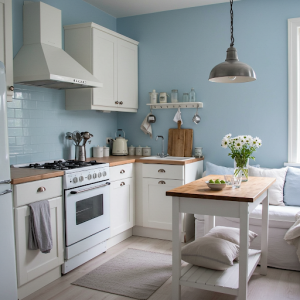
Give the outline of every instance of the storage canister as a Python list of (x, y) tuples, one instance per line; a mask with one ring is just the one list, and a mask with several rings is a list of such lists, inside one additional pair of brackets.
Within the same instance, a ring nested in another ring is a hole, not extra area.
[(128, 149), (129, 149), (129, 155), (134, 156), (135, 154), (135, 148), (132, 144)]
[(174, 89), (171, 91), (171, 103), (177, 103), (178, 101), (178, 90)]
[(201, 157), (203, 155), (202, 148), (203, 147), (195, 147), (195, 157)]
[(136, 147), (136, 155), (140, 155), (141, 157), (142, 153), (142, 148), (143, 147), (140, 146)]
[(147, 146), (145, 147), (143, 147), (142, 150), (142, 155), (145, 156), (151, 156), (151, 148)]
[(151, 91), (153, 92), (149, 92), (150, 102), (152, 104), (156, 104), (157, 102), (157, 97), (158, 93), (156, 93), (156, 90)]
[(97, 147), (93, 147), (93, 157), (103, 157), (103, 147), (101, 147), (98, 145)]
[(109, 153), (110, 151), (109, 152), (110, 148), (108, 147), (103, 147), (103, 156), (105, 157), (109, 157)]

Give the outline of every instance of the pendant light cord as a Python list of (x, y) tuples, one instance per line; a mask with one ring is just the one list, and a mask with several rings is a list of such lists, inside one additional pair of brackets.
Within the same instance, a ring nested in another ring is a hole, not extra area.
[(230, 0), (230, 8), (231, 24), (231, 30), (230, 28), (231, 36), (231, 42), (230, 46), (233, 47), (234, 45), (233, 29), (233, 7), (232, 9), (233, 5), (233, 0)]

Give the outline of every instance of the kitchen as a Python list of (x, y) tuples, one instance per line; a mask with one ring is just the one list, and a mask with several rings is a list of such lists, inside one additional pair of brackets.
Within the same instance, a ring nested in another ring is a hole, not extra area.
[[(8, 129), (10, 164), (15, 165), (57, 160), (69, 158), (69, 144), (65, 136), (67, 132), (77, 130), (93, 133), (92, 143), (87, 145), (86, 153), (88, 158), (93, 157), (93, 146), (105, 146), (107, 137), (114, 137), (118, 128), (123, 128), (130, 145), (139, 146), (151, 146), (152, 155), (162, 152), (161, 141), (152, 140), (139, 129), (143, 120), (150, 110), (145, 104), (149, 102), (149, 94), (155, 87), (157, 91), (170, 93), (175, 87), (181, 92), (188, 92), (194, 85), (197, 93), (197, 101), (205, 103), (204, 109), (198, 109), (202, 119), (199, 125), (193, 125), (192, 120), (195, 109), (182, 109), (182, 117), (186, 127), (194, 128), (194, 146), (204, 146), (205, 157), (217, 162), (221, 160), (215, 141), (210, 139), (208, 132), (217, 137), (223, 124), (218, 121), (229, 104), (232, 113), (239, 112), (241, 103), (236, 108), (233, 98), (245, 97), (254, 102), (248, 113), (255, 113), (261, 118), (267, 109), (267, 103), (260, 103), (261, 95), (254, 100), (250, 85), (245, 87), (243, 91), (238, 89), (228, 91), (226, 87), (211, 89), (207, 80), (207, 72), (199, 70), (201, 65), (208, 67), (202, 60), (207, 58), (201, 58), (201, 64), (196, 63), (198, 71), (193, 68), (194, 60), (189, 60), (188, 55), (183, 55), (180, 61), (178, 52), (184, 53), (190, 38), (194, 40), (192, 49), (186, 50), (196, 59), (194, 51), (201, 47), (195, 34), (199, 31), (194, 24), (172, 24), (176, 27), (182, 25), (193, 29), (186, 37), (175, 35), (165, 27), (163, 15), (148, 15), (129, 18), (116, 18), (84, 1), (65, 1), (61, 3), (49, 0), (44, 2), (62, 11), (62, 39), (63, 49), (66, 35), (63, 26), (92, 22), (123, 35), (139, 43), (139, 85), (137, 114), (123, 112), (120, 108), (118, 113), (112, 109), (105, 112), (85, 108), (81, 110), (65, 110), (69, 100), (64, 90), (48, 89), (33, 86), (14, 84), (13, 101), (7, 104)], [(23, 44), (23, 1), (12, 0), (13, 30), (13, 55), (15, 58)], [(153, 136), (162, 135), (167, 140), (169, 128), (175, 128), (176, 124), (172, 121), (176, 110), (169, 109), (165, 110), (154, 110), (157, 120), (153, 127)], [(203, 17), (211, 9), (226, 24), (228, 16), (223, 16), (226, 3), (220, 5), (199, 7), (190, 11), (191, 15), (183, 22), (184, 15), (180, 15), (180, 10), (164, 13), (172, 23), (173, 17), (181, 23), (191, 22), (197, 10)], [(129, 170), (124, 170), (126, 177), (114, 177), (110, 171), (110, 179), (113, 184), (124, 182), (130, 186), (134, 180), (136, 185), (143, 184), (136, 174), (146, 172), (140, 167), (141, 161)], [(137, 235), (155, 237), (156, 232), (142, 232), (142, 226), (132, 229), (134, 224), (143, 224), (142, 215), (132, 212), (130, 224), (122, 239), (128, 238), (134, 229)], [(161, 27), (166, 32), (150, 32), (147, 41), (143, 41), (143, 34), (147, 36), (147, 28), (155, 30), (148, 26), (149, 22)], [(220, 60), (222, 61), (224, 53), (218, 49), (209, 63), (210, 68)], [(281, 158), (269, 156), (267, 164), (276, 165), (285, 160), (285, 148)], [(225, 48), (228, 43), (226, 36), (228, 30), (222, 29), (218, 36)], [(162, 38), (171, 33), (168, 43), (163, 43), (164, 51), (159, 56)], [(170, 63), (168, 56), (176, 47), (175, 60), (178, 64)], [(172, 179), (187, 183), (185, 172)], [(247, 61), (252, 66), (257, 65), (253, 55), (248, 54)], [(275, 112), (286, 110), (284, 103), (279, 101)], [(194, 173), (194, 180), (202, 176), (202, 165)], [(126, 193), (136, 195), (143, 192), (129, 187)], [(245, 38), (240, 44), (242, 54), (249, 43)], [(118, 176), (124, 168), (112, 161), (109, 167), (118, 167)], [(143, 205), (136, 203), (136, 210), (145, 213)], [(237, 15), (245, 9), (237, 4)], [(209, 23), (215, 30), (220, 30), (218, 24)], [(237, 36), (241, 37), (243, 28), (237, 28)], [(153, 67), (151, 65), (153, 56), (158, 58)], [(271, 124), (278, 128), (275, 119), (270, 119)], [(223, 95), (227, 95), (225, 101), (217, 102)], [(201, 24), (204, 28), (208, 20), (204, 18)], [(63, 195), (63, 191), (53, 196), (53, 199)], [(168, 233), (164, 233), (163, 239), (169, 239)], [(134, 27), (135, 20), (139, 22), (140, 26)], [(239, 117), (240, 125), (247, 127)], [(227, 120), (225, 126), (233, 125)], [(216, 121), (220, 126), (211, 126)], [(166, 224), (165, 229), (170, 229), (170, 224)], [(254, 123), (253, 130), (260, 125)], [(261, 157), (265, 156), (267, 152), (261, 152)], [(75, 157), (74, 146), (71, 156)], [(259, 70), (260, 66), (255, 66), (256, 71)], [(131, 164), (137, 162), (132, 158)], [(115, 156), (113, 160), (121, 160)], [(259, 86), (260, 92), (265, 91)], [(59, 276), (56, 272), (52, 277)], [(108, 246), (114, 246), (115, 241)], [(202, 35), (208, 34), (203, 30)], [(280, 53), (285, 50), (279, 48)], [(169, 62), (165, 65), (164, 60)], [(44, 176), (40, 175), (44, 181)]]

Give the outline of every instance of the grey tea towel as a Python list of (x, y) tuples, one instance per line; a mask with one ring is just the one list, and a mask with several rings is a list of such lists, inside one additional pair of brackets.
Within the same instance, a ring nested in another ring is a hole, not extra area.
[(49, 253), (53, 246), (52, 239), (51, 225), (50, 214), (50, 206), (48, 200), (44, 200), (29, 204), (30, 209), (29, 224), (28, 249), (35, 250), (39, 249), (43, 253)]

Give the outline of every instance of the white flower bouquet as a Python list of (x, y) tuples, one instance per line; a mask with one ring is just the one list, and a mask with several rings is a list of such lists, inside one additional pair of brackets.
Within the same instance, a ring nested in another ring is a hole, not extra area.
[(249, 159), (255, 160), (255, 158), (252, 154), (260, 147), (262, 146), (262, 142), (260, 138), (256, 137), (254, 138), (249, 135), (241, 135), (233, 138), (231, 134), (227, 134), (222, 140), (221, 145), (224, 148), (228, 148), (232, 151), (227, 155), (232, 157), (235, 161), (235, 166), (234, 175), (237, 176), (240, 174), (245, 176), (245, 179), (242, 180), (247, 182), (248, 178), (248, 163)]

